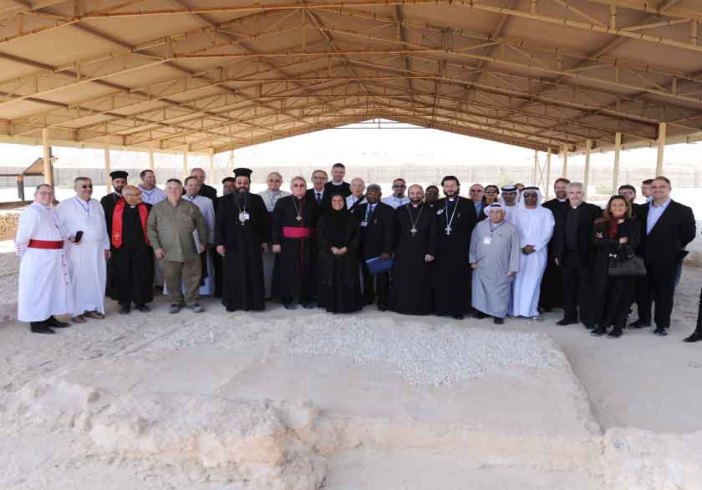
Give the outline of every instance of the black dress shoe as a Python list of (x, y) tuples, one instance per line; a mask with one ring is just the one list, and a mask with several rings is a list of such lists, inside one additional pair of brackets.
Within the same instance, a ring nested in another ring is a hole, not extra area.
[(236, 310), (236, 308), (228, 306), (226, 308), (227, 313), (228, 312), (235, 312)]
[(55, 331), (46, 324), (46, 322), (30, 322), (30, 330), (32, 333), (43, 334), (55, 334)]
[(639, 319), (629, 324), (629, 327), (640, 329), (643, 328), (647, 328), (651, 326), (651, 322), (646, 322)]
[(137, 310), (144, 313), (152, 311), (150, 310), (152, 309), (148, 306), (144, 304), (142, 305), (138, 305), (134, 308)]
[(313, 309), (317, 307), (317, 304), (314, 302), (305, 302), (307, 303), (303, 303), (303, 308), (306, 309)]
[(654, 334), (660, 336), (667, 336), (668, 334), (667, 330), (666, 328), (658, 327), (654, 330)]
[(577, 319), (563, 318), (563, 319), (557, 322), (556, 324), (560, 326), (565, 326), (574, 325), (578, 323)]
[(64, 322), (62, 322), (58, 320), (53, 316), (52, 316), (46, 321), (46, 325), (50, 327), (57, 328), (66, 328), (70, 327), (70, 323)]
[(504, 320), (503, 318), (495, 317), (493, 321), (494, 324), (498, 325), (502, 325), (504, 324)]
[(476, 310), (474, 314), (475, 318), (480, 319), (484, 319), (490, 316), (480, 311)]
[(591, 324), (587, 323), (589, 324), (584, 324), (585, 328), (589, 330), (596, 330), (595, 325)]
[(389, 309), (387, 305), (383, 304), (378, 304), (378, 310), (381, 311), (387, 311)]
[(692, 335), (684, 339), (684, 342), (691, 343), (702, 341), (702, 331), (695, 331)]
[(608, 337), (613, 338), (617, 338), (621, 337), (623, 333), (623, 329), (621, 328), (615, 327), (608, 335)]
[(120, 306), (118, 313), (122, 315), (125, 315), (130, 313), (131, 309), (130, 305), (124, 305)]
[(453, 318), (457, 320), (462, 320), (464, 319), (464, 315), (460, 315), (461, 314), (457, 315), (453, 315)]
[(598, 337), (606, 334), (607, 332), (607, 328), (603, 326), (597, 326), (599, 327), (593, 329), (590, 333), (593, 337), (594, 336)]
[(288, 303), (284, 303), (284, 308), (288, 310), (293, 310), (297, 308), (297, 304), (290, 302)]

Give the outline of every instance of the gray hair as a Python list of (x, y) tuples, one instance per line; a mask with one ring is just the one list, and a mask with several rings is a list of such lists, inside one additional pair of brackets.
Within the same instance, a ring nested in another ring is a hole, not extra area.
[(380, 185), (373, 183), (374, 184), (369, 184), (366, 189), (367, 192), (372, 191), (377, 191), (382, 193), (382, 190)]
[(571, 182), (567, 185), (567, 189), (569, 190), (572, 188), (579, 188), (581, 191), (583, 188), (583, 183), (579, 182)]

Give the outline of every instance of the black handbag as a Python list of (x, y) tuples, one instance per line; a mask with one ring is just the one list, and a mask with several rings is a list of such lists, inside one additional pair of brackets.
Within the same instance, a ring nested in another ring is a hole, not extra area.
[(625, 245), (621, 247), (617, 254), (610, 254), (608, 269), (608, 277), (629, 277), (646, 276), (646, 269), (643, 258), (636, 256), (631, 247)]

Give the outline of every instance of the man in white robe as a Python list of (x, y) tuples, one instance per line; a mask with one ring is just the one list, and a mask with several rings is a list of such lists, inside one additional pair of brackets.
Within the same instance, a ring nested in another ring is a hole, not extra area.
[[(258, 194), (263, 198), (269, 217), (271, 217), (276, 204), (279, 199), (290, 195), (290, 193), (280, 189), (283, 181), (281, 174), (277, 172), (272, 172), (266, 177), (267, 189)], [(264, 275), (264, 284), (266, 299), (271, 299), (272, 277), (276, 254), (269, 250), (265, 250), (262, 255)]]
[(499, 199), (504, 208), (505, 216), (505, 220), (510, 223), (514, 223), (516, 215), (520, 208), (518, 197), (518, 189), (516, 185), (510, 185), (506, 185), (501, 188), (501, 194)]
[(86, 318), (103, 319), (105, 311), (105, 292), (107, 269), (106, 261), (110, 256), (110, 243), (103, 208), (97, 200), (91, 198), (93, 191), (92, 180), (87, 177), (77, 177), (74, 182), (75, 197), (62, 201), (56, 210), (61, 226), (69, 239), (66, 249), (69, 270), (71, 279), (74, 311), (72, 320), (76, 323), (86, 323)]
[(519, 233), (516, 227), (505, 220), (505, 211), (503, 205), (498, 203), (494, 203), (484, 209), (489, 218), (478, 223), (472, 233), (469, 260), (473, 270), (472, 277), (472, 304), (478, 318), (493, 317), (495, 324), (503, 324), (508, 311), (511, 295), (511, 288), (513, 277), (519, 270)]
[[(193, 203), (199, 208), (204, 218), (208, 228), (208, 243), (214, 243), (215, 218), (214, 205), (212, 199), (199, 194), (201, 188), (201, 184), (198, 178), (193, 175), (185, 179), (184, 189), (185, 191), (184, 199)], [(211, 250), (207, 249), (202, 255), (204, 255), (203, 264), (203, 278), (199, 290), (199, 296), (214, 294), (214, 279), (213, 264)], [(197, 236), (195, 232), (194, 236), (197, 241)]]
[(142, 171), (139, 175), (141, 183), (137, 186), (141, 192), (142, 202), (152, 205), (152, 206), (166, 199), (166, 192), (156, 186), (156, 181), (155, 174), (150, 168)]
[(522, 193), (523, 205), (515, 217), (513, 223), (519, 231), (521, 248), (519, 271), (514, 280), (510, 315), (539, 319), (538, 307), (540, 295), (540, 287), (542, 279), (548, 260), (548, 244), (552, 236), (555, 222), (552, 211), (541, 205), (541, 195), (538, 187), (525, 187)]
[(18, 294), (18, 321), (30, 322), (30, 328), (33, 333), (54, 334), (53, 328), (69, 327), (68, 323), (59, 321), (53, 316), (73, 313), (72, 292), (67, 259), (64, 248), (65, 236), (55, 212), (51, 207), (54, 195), (52, 186), (41, 184), (36, 189), (34, 196), (35, 200), (20, 216), (15, 243), (20, 260)]

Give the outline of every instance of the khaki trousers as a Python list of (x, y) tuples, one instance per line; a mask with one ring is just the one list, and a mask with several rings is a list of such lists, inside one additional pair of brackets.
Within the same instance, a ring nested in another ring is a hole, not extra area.
[(163, 274), (171, 303), (191, 305), (198, 302), (198, 292), (200, 284), (202, 271), (202, 264), (200, 256), (190, 261), (182, 262), (169, 261), (164, 259), (160, 260), (160, 267)]

